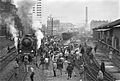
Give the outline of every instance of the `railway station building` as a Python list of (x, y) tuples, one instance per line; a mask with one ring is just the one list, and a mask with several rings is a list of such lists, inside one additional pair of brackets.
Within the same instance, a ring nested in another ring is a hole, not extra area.
[(93, 38), (97, 40), (101, 41), (115, 49), (119, 51), (120, 49), (120, 19), (116, 20), (107, 24), (99, 26), (100, 27), (94, 28), (93, 29)]

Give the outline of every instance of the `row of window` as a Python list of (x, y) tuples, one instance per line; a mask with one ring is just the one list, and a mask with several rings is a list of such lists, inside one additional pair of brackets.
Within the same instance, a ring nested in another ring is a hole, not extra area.
[[(42, 12), (38, 12), (36, 13), (40, 13)], [(35, 11), (32, 12), (35, 13)]]

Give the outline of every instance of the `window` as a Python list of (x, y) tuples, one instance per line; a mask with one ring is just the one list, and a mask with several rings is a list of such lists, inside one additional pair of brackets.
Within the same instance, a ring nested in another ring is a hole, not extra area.
[(37, 7), (37, 9), (41, 9), (41, 7)]
[(37, 7), (37, 11), (41, 11), (41, 7)]
[(42, 12), (38, 12), (36, 13), (40, 13)]
[(37, 4), (37, 6), (41, 6), (41, 4)]
[(37, 14), (37, 16), (41, 16), (41, 14)]

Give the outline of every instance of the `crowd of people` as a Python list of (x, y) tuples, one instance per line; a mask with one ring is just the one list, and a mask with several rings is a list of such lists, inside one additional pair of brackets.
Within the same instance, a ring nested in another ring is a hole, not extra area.
[[(71, 80), (73, 73), (76, 78), (76, 73), (74, 72), (74, 68), (77, 68), (81, 77), (82, 78), (83, 78), (85, 70), (85, 64), (83, 58), (83, 54), (85, 53), (89, 56), (91, 65), (93, 62), (93, 56), (94, 56), (92, 52), (93, 49), (95, 54), (97, 50), (97, 45), (93, 48), (87, 45), (86, 42), (80, 43), (69, 43), (68, 45), (64, 45), (63, 41), (61, 39), (57, 40), (53, 37), (44, 37), (42, 41), (41, 40), (41, 44), (40, 48), (37, 53), (38, 53), (36, 58), (34, 59), (41, 58), (38, 60), (36, 60), (34, 64), (35, 64), (37, 68), (42, 68), (42, 70), (49, 70), (49, 68), (52, 64), (53, 76), (56, 77), (58, 76), (56, 75), (63, 75), (63, 68), (65, 68), (65, 74), (67, 74), (67, 79), (69, 80), (70, 78)], [(101, 66), (99, 71), (98, 74), (98, 79), (101, 81), (102, 81), (104, 75), (105, 69), (105, 67), (104, 62), (101, 62)], [(33, 69), (32, 67), (31, 77), (30, 75), (31, 81), (35, 81), (32, 79), (34, 78), (34, 74), (35, 74)], [(38, 62), (39, 60), (39, 64)]]
[[(51, 65), (49, 64), (52, 64), (53, 70), (53, 76), (56, 77), (58, 75), (62, 75), (63, 73), (63, 68), (65, 68), (66, 69), (65, 74), (69, 75), (68, 76), (68, 78), (66, 79), (68, 79), (72, 78), (72, 74), (73, 72), (75, 77), (76, 75), (74, 71), (75, 63), (76, 59), (82, 60), (82, 53), (84, 52), (84, 48), (78, 44), (71, 43), (68, 45), (63, 45), (63, 41), (59, 40), (60, 41), (57, 41), (53, 38), (44, 38), (41, 45), (39, 52), (40, 56), (39, 54), (40, 58), (40, 64), (38, 66), (40, 67), (41, 65), (43, 70), (45, 69), (49, 69), (47, 68)], [(81, 64), (82, 66), (82, 63)]]

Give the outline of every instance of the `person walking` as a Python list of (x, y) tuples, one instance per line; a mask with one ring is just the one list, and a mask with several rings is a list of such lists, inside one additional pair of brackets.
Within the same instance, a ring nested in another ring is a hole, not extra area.
[(60, 72), (61, 76), (62, 75), (63, 63), (63, 62), (60, 58), (60, 56), (57, 61), (57, 68)]
[(97, 45), (95, 45), (94, 50), (95, 54), (97, 50)]
[(93, 53), (89, 53), (91, 54), (89, 56), (91, 65), (93, 62), (93, 56), (94, 58)]
[(42, 70), (44, 70), (45, 58), (42, 56), (40, 59), (41, 63), (40, 61), (39, 68), (41, 64), (42, 66)]
[(56, 76), (57, 64), (56, 62), (53, 62), (53, 72), (55, 78)]
[(31, 81), (34, 81), (34, 77), (35, 73), (34, 72), (34, 68), (33, 67), (29, 68), (31, 69), (31, 72), (30, 77)]
[(100, 71), (101, 70), (104, 76), (105, 73), (105, 65), (104, 61), (101, 61)]
[(68, 74), (68, 78), (66, 79), (70, 80), (68, 79), (72, 78), (73, 67), (71, 63), (68, 63), (68, 65), (66, 69), (66, 70)]

